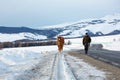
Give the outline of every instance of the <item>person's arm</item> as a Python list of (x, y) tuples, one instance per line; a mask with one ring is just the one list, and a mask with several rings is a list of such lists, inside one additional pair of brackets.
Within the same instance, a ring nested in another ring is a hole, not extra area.
[(89, 43), (91, 43), (91, 38), (89, 36)]
[(63, 39), (63, 46), (64, 44), (64, 37)]
[(83, 37), (83, 41), (82, 42), (84, 46), (85, 37)]
[(58, 37), (56, 40), (56, 45), (58, 45)]

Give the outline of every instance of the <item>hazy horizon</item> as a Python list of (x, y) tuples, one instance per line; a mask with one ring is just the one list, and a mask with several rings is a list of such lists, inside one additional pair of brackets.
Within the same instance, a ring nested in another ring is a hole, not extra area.
[(120, 13), (120, 0), (83, 0), (85, 1), (81, 0), (22, 0), (18, 1), (14, 0), (0, 0), (0, 12), (1, 10), (0, 17), (0, 26), (16, 27), (25, 26), (33, 28), (38, 28), (46, 26), (56, 25), (58, 24), (69, 23), (77, 21), (84, 19), (93, 18), (101, 18), (107, 15), (112, 15), (116, 13)]

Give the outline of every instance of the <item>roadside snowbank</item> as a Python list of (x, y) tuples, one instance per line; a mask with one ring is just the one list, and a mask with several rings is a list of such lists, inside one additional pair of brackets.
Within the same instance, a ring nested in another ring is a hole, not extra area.
[(89, 64), (85, 62), (81, 59), (79, 59), (75, 57), (70, 56), (66, 56), (67, 58), (68, 63), (71, 67), (72, 71), (73, 70), (75, 77), (76, 75), (77, 80), (106, 80), (105, 72), (100, 70), (97, 70), (96, 67), (92, 66)]
[(98, 37), (93, 37), (92, 40), (92, 44), (102, 44), (104, 49), (112, 50), (116, 51), (120, 51), (120, 46), (119, 48), (120, 40), (120, 35), (112, 35), (110, 36), (106, 36), (102, 37), (104, 36)]
[[(44, 46), (40, 47), (32, 47), (16, 48), (8, 48), (0, 50), (0, 80), (4, 80), (13, 75), (10, 74), (17, 73), (17, 74), (21, 73), (26, 70), (36, 65), (37, 63), (38, 65), (38, 60), (41, 60), (45, 58), (43, 57), (49, 54), (48, 50), (49, 51), (56, 51), (57, 47), (55, 46)], [(54, 53), (55, 55), (55, 52)], [(6, 77), (3, 77), (4, 76)]]

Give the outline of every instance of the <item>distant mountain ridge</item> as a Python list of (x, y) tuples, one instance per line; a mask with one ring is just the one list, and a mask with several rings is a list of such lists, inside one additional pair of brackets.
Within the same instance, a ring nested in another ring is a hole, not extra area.
[(51, 37), (56, 36), (56, 34), (58, 34), (55, 30), (59, 31), (58, 32), (62, 30), (60, 29), (46, 29), (44, 30), (34, 29), (26, 27), (8, 27), (0, 26), (0, 33), (5, 33), (3, 34), (7, 33), (5, 34), (11, 34), (24, 33), (29, 33), (43, 35), (48, 37), (46, 38), (53, 38)]
[[(59, 35), (64, 36), (66, 38), (82, 37), (86, 32), (89, 33), (90, 36), (98, 36), (111, 35), (120, 34), (120, 14), (119, 16), (113, 15), (115, 16), (109, 16), (99, 19), (95, 19), (83, 20), (75, 23), (60, 27), (48, 28), (50, 27), (46, 28), (38, 29), (34, 29), (26, 27), (8, 27), (0, 26), (0, 35), (2, 34), (3, 36), (4, 38), (5, 36), (3, 34), (19, 34), (21, 35), (20, 33), (22, 33), (22, 35), (25, 39), (50, 39), (55, 38)], [(43, 36), (44, 36), (44, 38), (40, 38)], [(40, 35), (41, 37), (39, 37)], [(34, 38), (35, 37), (37, 38)]]

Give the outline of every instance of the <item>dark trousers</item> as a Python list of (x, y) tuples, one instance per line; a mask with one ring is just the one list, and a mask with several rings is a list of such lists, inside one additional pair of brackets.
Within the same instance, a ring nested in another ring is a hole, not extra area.
[(89, 43), (85, 43), (84, 46), (85, 54), (87, 54), (88, 53)]

